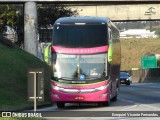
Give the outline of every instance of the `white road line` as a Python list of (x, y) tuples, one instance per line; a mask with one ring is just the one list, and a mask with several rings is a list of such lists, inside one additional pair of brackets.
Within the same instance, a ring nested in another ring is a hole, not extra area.
[[(153, 111), (153, 110), (157, 111), (160, 111), (160, 108), (149, 105), (136, 103), (136, 102), (124, 99), (119, 99), (119, 100), (131, 103), (133, 104), (134, 103), (136, 105), (132, 105), (126, 108), (120, 110), (121, 111), (129, 110), (133, 108), (140, 107), (145, 107), (150, 108), (149, 111)], [(152, 109), (152, 110), (151, 110), (151, 109)], [(118, 111), (119, 111), (119, 110), (118, 110)]]
[(154, 88), (160, 88), (160, 86), (149, 86), (147, 87)]
[[(137, 107), (139, 105), (131, 105), (131, 106), (123, 108), (124, 109), (116, 110), (119, 111), (123, 111), (131, 109)], [(132, 101), (124, 99), (119, 99), (119, 100), (131, 103), (134, 104), (132, 103), (137, 104), (133, 101)]]
[(158, 91), (150, 91), (154, 93), (159, 93), (160, 95), (160, 92)]
[(132, 105), (132, 106), (124, 108), (125, 109), (116, 110), (119, 111), (123, 111), (130, 110), (137, 107), (138, 106), (140, 105)]
[[(145, 106), (152, 109), (156, 111), (160, 111), (160, 108), (149, 105), (143, 104), (140, 105)], [(152, 110), (151, 109), (151, 111), (152, 111)]]
[(119, 100), (131, 103), (136, 103), (134, 101), (123, 99), (119, 99), (118, 97)]
[(140, 86), (148, 88), (152, 88), (159, 89), (160, 88), (160, 84), (159, 83), (157, 84), (148, 83), (144, 84), (146, 83), (143, 83), (139, 84), (134, 84), (131, 86)]

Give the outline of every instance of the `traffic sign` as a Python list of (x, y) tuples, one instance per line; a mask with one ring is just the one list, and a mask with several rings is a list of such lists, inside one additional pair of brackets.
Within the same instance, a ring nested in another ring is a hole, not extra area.
[(141, 61), (141, 65), (142, 69), (153, 68), (157, 68), (157, 60), (156, 56), (142, 56)]

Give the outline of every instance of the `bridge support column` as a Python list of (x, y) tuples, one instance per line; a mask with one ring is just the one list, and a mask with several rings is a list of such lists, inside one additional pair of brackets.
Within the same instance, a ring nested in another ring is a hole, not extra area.
[(36, 56), (37, 56), (38, 45), (37, 34), (37, 7), (35, 2), (26, 2), (24, 8), (25, 6), (24, 11), (24, 47), (26, 51)]

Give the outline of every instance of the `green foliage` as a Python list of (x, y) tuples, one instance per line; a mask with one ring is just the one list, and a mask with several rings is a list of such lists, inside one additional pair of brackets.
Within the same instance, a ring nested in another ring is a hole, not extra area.
[(5, 26), (8, 26), (6, 25), (13, 27), (11, 28), (15, 28), (17, 15), (16, 14), (16, 9), (13, 7), (7, 4), (3, 4), (1, 5), (0, 6), (0, 34), (4, 34), (4, 33), (6, 30)]
[(12, 47), (7, 46), (1, 43), (1, 39), (0, 41), (0, 86), (0, 111), (2, 110), (15, 109), (15, 108), (18, 109), (29, 106), (33, 106), (33, 104), (32, 102), (28, 102), (27, 94), (27, 84), (28, 76), (27, 78), (28, 69), (33, 68), (44, 68), (44, 85), (45, 99), (44, 97), (45, 103), (50, 102), (50, 94), (49, 96), (50, 88), (50, 82), (51, 70), (49, 66), (45, 63), (40, 60), (34, 56), (20, 49), (16, 49)]
[(66, 17), (78, 15), (78, 13), (75, 9), (75, 11), (70, 10), (72, 9), (68, 7), (63, 5), (59, 5), (47, 4), (42, 4), (37, 7), (38, 9), (38, 18), (41, 18), (39, 19), (38, 20), (38, 24), (39, 28), (47, 28), (49, 26), (53, 25), (54, 22), (60, 17)]
[(160, 38), (160, 28), (156, 30), (155, 34)]
[[(0, 34), (4, 34), (6, 30), (5, 27), (6, 25), (10, 26), (16, 30), (18, 37), (18, 41), (15, 43), (19, 45), (24, 42), (24, 36), (23, 32), (24, 28), (24, 21), (22, 12), (23, 10), (23, 5), (11, 5), (3, 4), (1, 5), (0, 6)], [(63, 5), (44, 4), (39, 4), (38, 6), (37, 4), (38, 20), (38, 27), (41, 28), (47, 28), (53, 24), (57, 18), (62, 17), (78, 15), (78, 13), (75, 9), (75, 11), (70, 10), (72, 9)], [(20, 14), (15, 12), (20, 11)]]

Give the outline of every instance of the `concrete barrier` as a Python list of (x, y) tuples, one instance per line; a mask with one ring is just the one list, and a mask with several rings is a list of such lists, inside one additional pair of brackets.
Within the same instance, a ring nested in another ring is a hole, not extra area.
[(140, 82), (138, 83), (145, 82), (150, 82), (151, 83), (160, 82), (160, 68), (154, 68), (150, 69), (146, 69), (132, 70), (130, 72), (132, 76), (132, 81), (135, 82)]

